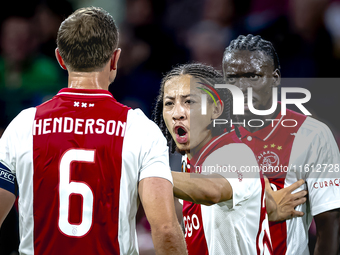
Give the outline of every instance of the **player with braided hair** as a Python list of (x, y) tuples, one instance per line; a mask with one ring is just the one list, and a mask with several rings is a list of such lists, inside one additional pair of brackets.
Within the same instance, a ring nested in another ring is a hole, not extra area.
[[(185, 233), (189, 254), (271, 254), (271, 243), (268, 234), (264, 187), (264, 181), (259, 172), (245, 173), (238, 171), (241, 167), (257, 166), (256, 160), (252, 151), (230, 132), (216, 126), (212, 125), (212, 120), (221, 117), (230, 121), (231, 117), (230, 112), (231, 93), (224, 89), (215, 89), (214, 85), (222, 82), (222, 75), (212, 67), (196, 63), (182, 65), (173, 69), (163, 78), (153, 117), (170, 143), (173, 151), (176, 150), (184, 155), (184, 173), (173, 172), (175, 196), (183, 200), (183, 217), (185, 228)], [(238, 170), (228, 173), (217, 171), (213, 174), (203, 169), (214, 165), (219, 166), (232, 165)], [(279, 220), (286, 217), (275, 205), (267, 203), (270, 218)], [(208, 94), (206, 115), (201, 114), (201, 94)], [(290, 215), (294, 210), (295, 205), (291, 205)], [(294, 185), (300, 186), (301, 182)]]
[(260, 35), (254, 36), (250, 34), (246, 36), (242, 35), (240, 35), (236, 40), (232, 40), (230, 44), (225, 50), (224, 55), (230, 52), (237, 50), (259, 51), (263, 52), (273, 60), (273, 62), (274, 70), (278, 69), (279, 70), (280, 69), (280, 65), (277, 53), (271, 42), (262, 39)]
[[(198, 63), (193, 64), (185, 64), (174, 68), (163, 77), (160, 88), (159, 95), (156, 100), (155, 108), (153, 113), (154, 117), (154, 120), (158, 125), (169, 142), (172, 154), (176, 149), (176, 144), (167, 128), (165, 123), (163, 117), (164, 90), (164, 86), (166, 82), (177, 76), (184, 75), (190, 75), (197, 78), (201, 80), (201, 83), (206, 85), (206, 89), (211, 90), (214, 85), (220, 83), (224, 83), (222, 75), (216, 70), (212, 67)], [(215, 92), (211, 91), (216, 97), (220, 95), (224, 99), (224, 109), (222, 113), (223, 118), (227, 120), (231, 120), (231, 95), (229, 90), (223, 89), (216, 89)], [(224, 130), (221, 126), (217, 126), (214, 132), (217, 132), (217, 135), (221, 134)], [(231, 130), (230, 126), (225, 127), (229, 133)], [(208, 98), (212, 102), (211, 96)]]
[[(314, 119), (287, 109), (286, 115), (281, 115), (281, 105), (271, 114), (264, 116), (255, 115), (249, 109), (245, 100), (245, 111), (244, 116), (237, 116), (240, 124), (240, 117), (244, 118), (244, 125), (240, 126), (241, 140), (251, 148), (255, 154), (260, 167), (264, 170), (272, 168), (288, 170), (279, 172), (269, 171), (265, 173), (268, 178), (274, 191), (268, 190), (275, 199), (277, 193), (297, 180), (304, 179), (308, 190), (308, 203), (298, 206), (297, 210), (305, 212), (304, 217), (291, 219), (280, 222), (270, 223), (270, 229), (274, 250), (274, 254), (301, 255), (309, 254), (308, 245), (308, 229), (314, 216), (317, 229), (317, 240), (314, 254), (338, 254), (339, 241), (340, 203), (340, 194), (338, 174), (329, 172), (330, 167), (339, 168), (340, 159), (339, 150), (331, 131), (326, 125)], [(268, 110), (272, 105), (272, 89), (279, 86), (281, 81), (280, 66), (277, 54), (271, 42), (264, 40), (260, 36), (249, 35), (245, 36), (241, 35), (230, 43), (226, 49), (223, 58), (223, 70), (226, 83), (234, 85), (240, 88), (246, 97), (249, 92), (248, 88), (252, 88), (252, 103), (254, 108), (258, 110)], [(254, 127), (246, 124), (250, 119), (274, 120), (266, 125)], [(294, 119), (297, 124), (293, 127), (279, 125), (284, 120)], [(328, 167), (319, 171), (311, 171), (312, 167), (317, 168), (319, 165)], [(304, 170), (296, 170), (297, 166)]]

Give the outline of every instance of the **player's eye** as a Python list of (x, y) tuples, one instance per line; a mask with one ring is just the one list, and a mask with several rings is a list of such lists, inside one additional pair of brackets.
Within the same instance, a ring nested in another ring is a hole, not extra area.
[(226, 80), (227, 83), (230, 84), (234, 84), (236, 82), (236, 78), (234, 77), (227, 77)]
[(195, 103), (195, 101), (191, 99), (188, 99), (184, 102), (187, 104), (191, 104)]
[(250, 80), (254, 81), (258, 80), (260, 76), (255, 74), (253, 74), (249, 76)]
[(173, 105), (173, 102), (171, 101), (166, 101), (165, 103), (164, 101), (164, 106), (169, 106)]

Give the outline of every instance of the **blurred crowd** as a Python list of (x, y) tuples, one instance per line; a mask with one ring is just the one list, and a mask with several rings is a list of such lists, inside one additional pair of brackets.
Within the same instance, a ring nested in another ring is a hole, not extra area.
[[(240, 34), (258, 34), (273, 43), (279, 56), (284, 86), (304, 87), (311, 91), (312, 97), (306, 108), (313, 113), (313, 117), (320, 119), (329, 125), (340, 144), (340, 122), (333, 112), (340, 108), (340, 85), (337, 79), (340, 75), (340, 0), (161, 0), (94, 0), (90, 1), (72, 0), (18, 0), (9, 2), (6, 8), (1, 8), (0, 33), (0, 134), (13, 118), (24, 108), (37, 105), (49, 99), (62, 88), (67, 86), (67, 73), (59, 67), (54, 55), (56, 37), (59, 25), (76, 8), (90, 5), (101, 6), (116, 15), (120, 33), (120, 41), (119, 46), (122, 50), (117, 77), (110, 90), (117, 100), (134, 108), (141, 108), (150, 118), (162, 75), (176, 65), (194, 61), (211, 65), (220, 70), (223, 52), (227, 45)], [(152, 251), (152, 243), (145, 241), (141, 243), (150, 246), (145, 249)], [(0, 247), (4, 247), (2, 234), (0, 232)], [(147, 227), (147, 222), (142, 220), (142, 225)]]

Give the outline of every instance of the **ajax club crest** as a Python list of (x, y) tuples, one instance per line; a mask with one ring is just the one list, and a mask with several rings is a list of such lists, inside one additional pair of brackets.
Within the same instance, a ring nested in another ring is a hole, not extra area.
[(264, 150), (257, 155), (257, 160), (260, 167), (263, 172), (272, 172), (275, 168), (279, 167), (280, 163), (280, 159), (277, 153), (276, 153), (270, 148), (281, 150), (282, 148), (281, 146), (277, 146), (274, 144), (273, 144), (269, 146), (266, 145), (264, 146), (265, 150)]

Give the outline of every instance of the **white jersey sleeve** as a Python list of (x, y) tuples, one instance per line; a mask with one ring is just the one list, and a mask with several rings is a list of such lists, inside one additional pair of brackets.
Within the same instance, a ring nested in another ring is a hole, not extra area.
[[(11, 171), (5, 176), (9, 177), (9, 181), (13, 180), (13, 186), (15, 181), (17, 181), (19, 185), (22, 185), (21, 193), (25, 192), (30, 188), (28, 182), (27, 184), (23, 182), (23, 175), (28, 172), (31, 172), (27, 170), (33, 165), (21, 163), (24, 161), (22, 159), (32, 158), (30, 150), (32, 143), (31, 129), (30, 126), (34, 119), (36, 108), (29, 108), (19, 113), (11, 122), (6, 129), (2, 136), (0, 140), (0, 164), (2, 164), (5, 171)], [(22, 170), (19, 174), (18, 169)]]
[[(233, 199), (219, 204), (225, 203), (231, 208), (240, 203), (248, 200), (253, 194), (255, 189), (259, 189), (259, 171), (257, 162), (253, 152), (247, 145), (240, 143), (234, 143), (222, 147), (212, 152), (203, 164), (203, 169), (213, 169), (215, 173), (219, 174), (228, 180), (233, 190)], [(214, 173), (211, 170), (210, 173)]]
[[(127, 118), (127, 122), (128, 124), (125, 136), (125, 141), (123, 147), (123, 151), (125, 151), (124, 146), (131, 148), (132, 147), (136, 147), (137, 151), (139, 167), (139, 181), (148, 177), (158, 177), (167, 179), (173, 184), (169, 163), (168, 147), (165, 138), (156, 124), (147, 118), (141, 110), (137, 109), (138, 110), (129, 110)], [(133, 153), (134, 149), (129, 151)]]
[(18, 121), (18, 117), (16, 117), (9, 125), (4, 132), (0, 140), (0, 162), (14, 174), (15, 174), (16, 170), (16, 156), (15, 149), (16, 145), (18, 142), (18, 138), (14, 131), (15, 126)]
[[(7, 166), (15, 175), (16, 171), (16, 162), (17, 160), (16, 155), (19, 150), (20, 153), (20, 147), (24, 147), (22, 143), (26, 141), (27, 134), (23, 131), (22, 127), (28, 124), (31, 124), (36, 110), (35, 108), (30, 108), (25, 110), (24, 110), (17, 115), (11, 122), (6, 129), (2, 136), (0, 140), (0, 162)], [(23, 130), (31, 131), (27, 128)]]
[(8, 167), (15, 177), (19, 187), (19, 198), (18, 202), (19, 208), (20, 244), (20, 252), (24, 254), (29, 254), (33, 249), (33, 235), (29, 234), (34, 225), (33, 214), (33, 161), (32, 146), (33, 142), (31, 125), (32, 125), (36, 111), (36, 108), (29, 108), (21, 112), (11, 121), (0, 140), (0, 162), (7, 167)]
[(323, 123), (308, 116), (300, 128), (297, 133), (293, 144), (290, 161), (290, 166), (296, 171), (297, 179), (301, 178), (305, 180), (308, 187), (308, 193), (309, 197), (311, 214), (314, 216), (323, 212), (338, 208), (340, 207), (340, 194), (339, 183), (340, 178), (339, 170), (340, 158), (339, 149), (329, 128)]

